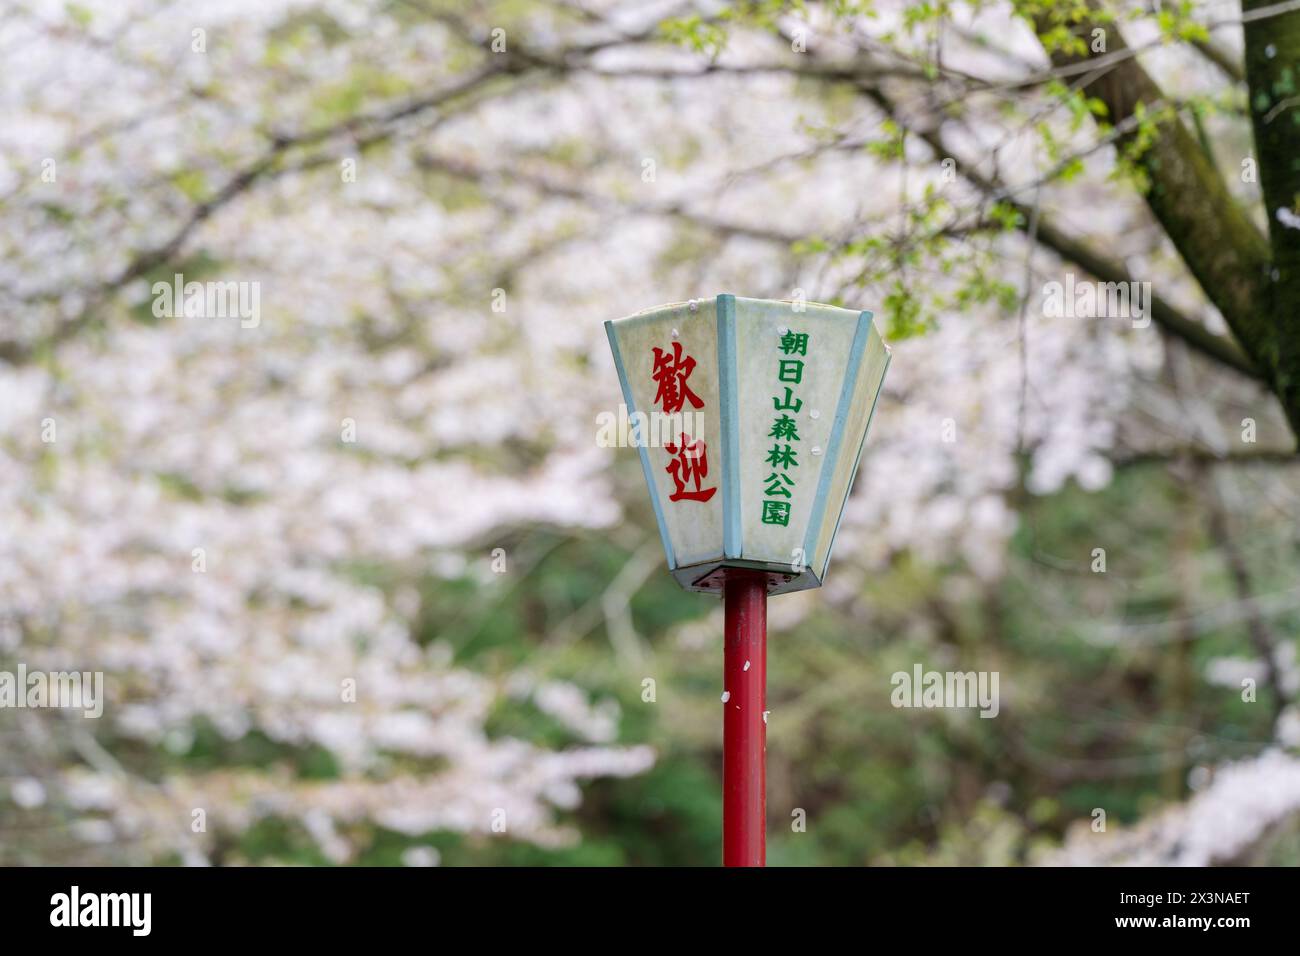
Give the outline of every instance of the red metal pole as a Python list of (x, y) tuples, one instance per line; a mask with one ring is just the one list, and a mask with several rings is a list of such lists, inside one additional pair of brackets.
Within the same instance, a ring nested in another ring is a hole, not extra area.
[(766, 623), (767, 580), (762, 572), (729, 568), (724, 581), (725, 623), (724, 676), (724, 708), (723, 866), (765, 866)]

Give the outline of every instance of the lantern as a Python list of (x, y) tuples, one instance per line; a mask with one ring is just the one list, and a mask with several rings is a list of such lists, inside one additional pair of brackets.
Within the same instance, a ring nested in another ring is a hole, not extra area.
[(851, 487), (891, 353), (872, 323), (872, 314), (800, 301), (758, 300), (723, 294), (713, 299), (667, 305), (605, 323), (625, 402), (671, 573), (682, 587), (695, 591), (720, 591), (727, 567), (763, 572), (771, 594), (818, 587), (824, 582), (841, 513)]

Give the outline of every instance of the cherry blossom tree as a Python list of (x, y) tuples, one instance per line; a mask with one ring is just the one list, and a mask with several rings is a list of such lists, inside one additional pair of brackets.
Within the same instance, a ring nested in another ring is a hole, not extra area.
[[(6, 72), (0, 93), (0, 381), (0, 659), (107, 673), (109, 697), (102, 725), (34, 711), (16, 717), (25, 747), (5, 765), (14, 804), (69, 820), (69, 839), (137, 859), (229, 860), (229, 838), (272, 816), (298, 820), (330, 861), (354, 859), (358, 821), (413, 836), (444, 829), (555, 844), (575, 836), (555, 815), (579, 804), (584, 780), (644, 772), (654, 753), (620, 741), (618, 709), (542, 672), (485, 673), (463, 666), (446, 640), (421, 638), (422, 580), (470, 575), (490, 590), (528, 572), (502, 544), (522, 527), (644, 540), (638, 474), (594, 435), (618, 393), (600, 322), (650, 305), (727, 291), (868, 307), (898, 351), (840, 538), (827, 602), (852, 609), (865, 582), (903, 552), (939, 566), (956, 558), (955, 580), (979, 587), (1002, 577), (1024, 497), (1107, 487), (1121, 471), (1155, 462), (1214, 492), (1219, 547), (1232, 555), (1243, 513), (1291, 506), (1300, 404), (1300, 231), (1297, 102), (1287, 80), (1300, 52), (1300, 7), (1288, 2), (1188, 6), (1027, 3), (855, 4), (553, 2), (455, 4), (424, 0), (19, 3), (0, 25)], [(231, 745), (254, 738), (325, 754), (336, 771), (323, 783), (283, 764), (169, 772), (159, 755), (192, 753), (199, 725)], [(1285, 647), (1255, 607), (1247, 568), (1238, 581), (1260, 672), (1277, 692), (1277, 745), (1294, 714), (1277, 659)], [(570, 733), (556, 749), (486, 731), (501, 699), (525, 700)], [(258, 308), (221, 317), (162, 298), (191, 281), (237, 285)], [(655, 566), (653, 546), (601, 608), (622, 657), (636, 659), (622, 608)], [(1074, 287), (1133, 294), (1121, 315), (1063, 294)], [(1248, 773), (1294, 777), (1294, 758), (1270, 749)]]

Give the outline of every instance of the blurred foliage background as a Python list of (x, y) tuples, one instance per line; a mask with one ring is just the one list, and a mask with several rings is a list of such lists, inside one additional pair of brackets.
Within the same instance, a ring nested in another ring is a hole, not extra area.
[[(1214, 765), (1254, 754), (1271, 736), (1281, 702), (1267, 686), (1249, 703), (1233, 685), (1207, 693), (1202, 675), (1214, 659), (1252, 654), (1246, 623), (1196, 610), (1238, 606), (1229, 560), (1215, 541), (1203, 474), (1170, 475), (1164, 466), (1133, 466), (1100, 493), (1071, 488), (1047, 497), (1025, 497), (1005, 577), (989, 588), (970, 584), (958, 568), (923, 564), (901, 554), (848, 603), (872, 609), (868, 618), (810, 601), (811, 613), (792, 627), (771, 626), (769, 656), (769, 865), (1017, 865), (1058, 844), (1071, 826), (1090, 826), (1094, 808), (1105, 808), (1108, 826), (1132, 824), (1166, 805), (1181, 803), (1207, 784)], [(449, 864), (696, 865), (717, 857), (720, 841), (720, 601), (680, 591), (661, 567), (650, 574), (629, 605), (642, 663), (624, 667), (602, 623), (578, 635), (561, 625), (595, 602), (637, 554), (604, 539), (549, 540), (529, 535), (528, 548), (545, 555), (526, 578), (437, 586), (429, 605), (467, 666), (505, 672), (527, 660), (621, 702), (623, 739), (648, 742), (663, 756), (647, 775), (593, 784), (573, 818), (584, 840), (562, 851), (437, 839)], [(1001, 714), (985, 721), (972, 711), (894, 709), (889, 702), (890, 676), (920, 661), (927, 670), (998, 670), (1001, 675)], [(1300, 555), (1290, 529), (1244, 526), (1253, 594), (1287, 596), (1271, 626), (1292, 635), (1300, 623), (1294, 590)], [(1237, 862), (1263, 865), (1300, 864), (1300, 829), (1292, 819)], [(498, 728), (559, 744), (538, 714), (515, 708), (496, 714)], [(1106, 573), (1097, 573), (1081, 541), (1108, 541)], [(643, 493), (630, 450), (626, 478), (630, 496)], [(657, 701), (642, 701), (642, 674), (656, 679)], [(797, 809), (806, 811), (806, 831), (794, 829)], [(781, 596), (769, 604), (776, 622)]]

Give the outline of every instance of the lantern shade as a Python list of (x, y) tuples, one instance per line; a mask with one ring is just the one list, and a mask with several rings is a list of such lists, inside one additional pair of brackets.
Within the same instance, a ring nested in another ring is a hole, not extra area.
[(604, 323), (671, 573), (685, 589), (700, 591), (721, 591), (724, 567), (750, 568), (767, 572), (770, 594), (819, 587), (824, 580), (839, 520), (853, 480), (891, 354), (874, 327), (871, 314), (806, 302), (759, 300), (723, 294), (711, 299), (667, 305)]

